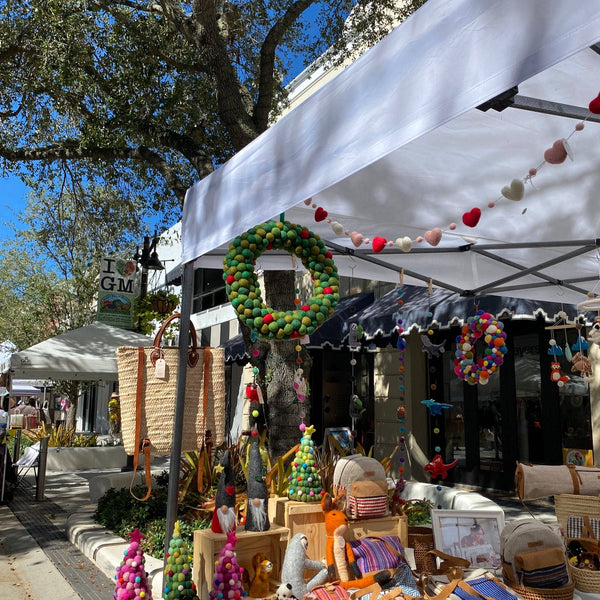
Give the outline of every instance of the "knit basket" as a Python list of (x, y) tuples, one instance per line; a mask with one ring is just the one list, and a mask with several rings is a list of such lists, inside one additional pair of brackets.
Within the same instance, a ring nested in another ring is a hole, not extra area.
[(414, 549), (414, 554), (416, 571), (420, 573), (429, 573), (435, 571), (437, 567), (435, 556), (428, 554), (427, 553), (435, 548), (432, 528), (425, 526), (408, 526), (408, 546)]
[(600, 571), (592, 571), (575, 567), (569, 563), (569, 572), (576, 589), (585, 592), (597, 593), (600, 589)]
[(575, 585), (572, 583), (569, 585), (556, 589), (546, 589), (526, 587), (510, 583), (505, 580), (505, 584), (519, 594), (525, 600), (573, 600)]
[(555, 512), (557, 520), (561, 527), (566, 531), (568, 519), (569, 515), (581, 516), (600, 517), (600, 500), (598, 496), (588, 496), (569, 494), (557, 494), (554, 499), (555, 501)]

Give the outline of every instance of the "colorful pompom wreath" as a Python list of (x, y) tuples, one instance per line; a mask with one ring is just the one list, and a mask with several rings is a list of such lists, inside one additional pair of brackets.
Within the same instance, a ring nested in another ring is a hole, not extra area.
[[(489, 381), (489, 376), (497, 370), (499, 366), (503, 364), (504, 357), (507, 351), (506, 342), (506, 334), (503, 330), (504, 324), (498, 321), (489, 313), (479, 310), (474, 317), (469, 317), (466, 324), (462, 327), (462, 334), (456, 338), (457, 346), (454, 361), (454, 371), (457, 376), (471, 385), (481, 384), (485, 386)], [(479, 359), (475, 359), (475, 344), (480, 337), (487, 344), (485, 356)]]
[[(305, 227), (287, 222), (270, 221), (253, 227), (233, 240), (224, 261), (224, 278), (228, 297), (241, 321), (262, 338), (282, 340), (296, 338), (311, 334), (332, 315), (339, 299), (339, 283), (336, 265), (320, 237)], [(297, 310), (277, 311), (265, 305), (254, 269), (255, 260), (264, 252), (272, 249), (283, 249), (300, 259), (313, 278), (313, 296)]]

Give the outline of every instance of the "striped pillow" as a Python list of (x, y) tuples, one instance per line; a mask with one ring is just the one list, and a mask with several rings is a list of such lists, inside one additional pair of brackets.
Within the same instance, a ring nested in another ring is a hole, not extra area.
[(393, 569), (398, 567), (403, 561), (404, 550), (398, 536), (382, 536), (382, 539), (372, 538), (365, 538), (357, 540), (352, 540), (349, 542), (351, 546), (359, 568), (363, 574), (384, 569)]

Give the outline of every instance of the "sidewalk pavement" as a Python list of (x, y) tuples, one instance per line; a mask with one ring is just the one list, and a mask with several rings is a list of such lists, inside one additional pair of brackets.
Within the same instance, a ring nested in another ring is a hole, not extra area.
[[(35, 501), (35, 482), (33, 477), (28, 478), (17, 488), (14, 498), (8, 505), (0, 506), (0, 600), (108, 600), (112, 598), (115, 587), (113, 575), (128, 544), (93, 522), (92, 516), (96, 506), (90, 499), (89, 480), (100, 475), (114, 475), (118, 470), (71, 473), (48, 472), (46, 476), (45, 501)], [(506, 521), (531, 516), (515, 496), (494, 492), (479, 492), (490, 498), (504, 509)], [(553, 498), (527, 503), (528, 510), (545, 522), (555, 522)], [(147, 556), (146, 569), (154, 579), (153, 597), (162, 598), (162, 561)]]

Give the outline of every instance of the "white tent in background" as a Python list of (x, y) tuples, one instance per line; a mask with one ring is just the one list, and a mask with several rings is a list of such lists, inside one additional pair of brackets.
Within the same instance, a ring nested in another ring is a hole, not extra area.
[(63, 333), (12, 355), (11, 360), (11, 370), (14, 378), (45, 380), (76, 380), (80, 381), (117, 380), (116, 349), (120, 346), (148, 346), (152, 344), (152, 339), (141, 334), (101, 323), (96, 323)]

